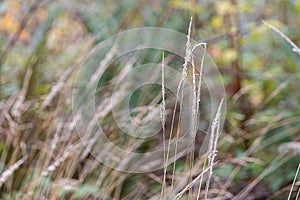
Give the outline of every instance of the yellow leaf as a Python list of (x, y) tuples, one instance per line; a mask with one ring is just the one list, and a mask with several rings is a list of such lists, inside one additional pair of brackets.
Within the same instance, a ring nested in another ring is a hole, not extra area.
[(14, 33), (18, 30), (19, 26), (18, 22), (15, 20), (14, 16), (10, 15), (11, 14), (6, 13), (3, 17), (0, 24), (0, 30), (6, 31), (6, 32), (10, 33)]
[(237, 53), (235, 49), (230, 49), (226, 50), (223, 54), (223, 61), (228, 63), (232, 62), (237, 59)]
[(212, 19), (211, 23), (214, 28), (220, 28), (222, 26), (223, 22), (223, 18), (219, 16), (214, 16)]

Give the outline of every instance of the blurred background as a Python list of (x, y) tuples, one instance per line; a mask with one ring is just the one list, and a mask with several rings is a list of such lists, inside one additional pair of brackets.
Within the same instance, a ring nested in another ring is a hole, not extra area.
[[(207, 41), (207, 51), (218, 67), (225, 85), (227, 108), (225, 123), (219, 139), (217, 157), (208, 197), (210, 199), (287, 199), (290, 193), (290, 199), (295, 199), (299, 195), (300, 177), (295, 176), (299, 162), (300, 148), (300, 75), (300, 56), (283, 37), (262, 22), (264, 20), (281, 30), (296, 44), (300, 44), (300, 0), (249, 0), (224, 0), (218, 1), (196, 0), (109, 0), (69, 1), (55, 0), (1, 0), (0, 5), (0, 189), (1, 199), (160, 199), (163, 174), (162, 170), (147, 173), (131, 174), (116, 171), (101, 164), (85, 151), (78, 138), (73, 120), (71, 102), (72, 87), (80, 65), (93, 47), (113, 35), (132, 28), (149, 27), (160, 27), (167, 28), (187, 34), (191, 15), (193, 19), (191, 37), (197, 41)], [(195, 157), (192, 169), (188, 161), (191, 156), (187, 156), (178, 160), (175, 171), (171, 169), (167, 177), (167, 191), (179, 192), (200, 173), (204, 164), (203, 159)], [(112, 116), (109, 111), (101, 123), (110, 139), (120, 138), (119, 132), (111, 121)], [(105, 92), (111, 87), (110, 82), (121, 72), (115, 67), (98, 82)], [(136, 93), (132, 105), (143, 105), (150, 101), (147, 97), (137, 98), (142, 95), (142, 90)], [(148, 52), (141, 55), (137, 63), (145, 63), (155, 57), (155, 53)], [(183, 194), (182, 199), (197, 199), (197, 188)], [(139, 145), (136, 150), (144, 152), (154, 144), (150, 142)], [(160, 93), (160, 86), (152, 86), (150, 96)], [(168, 57), (170, 61), (177, 58)], [(156, 59), (160, 60), (161, 52)], [(131, 145), (129, 140), (126, 145)]]

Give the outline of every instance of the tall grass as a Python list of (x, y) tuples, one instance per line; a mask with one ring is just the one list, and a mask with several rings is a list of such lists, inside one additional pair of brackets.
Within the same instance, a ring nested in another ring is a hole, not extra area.
[[(168, 165), (170, 158), (170, 141), (178, 141), (180, 136), (179, 124), (184, 96), (184, 84), (189, 81), (192, 83), (192, 96), (191, 131), (196, 134), (203, 115), (200, 103), (205, 104), (203, 73), (205, 62), (210, 44), (203, 42), (191, 44), (193, 22), (191, 18), (187, 32), (186, 53), (183, 66), (175, 66), (181, 70), (181, 78), (175, 95), (170, 95), (166, 87), (166, 66), (177, 59), (165, 52), (160, 60), (161, 52), (150, 54), (163, 64), (155, 71), (156, 75), (161, 73), (161, 90), (144, 106), (142, 101), (137, 103), (136, 114), (131, 116), (135, 122), (149, 122), (153, 113), (161, 117), (162, 125), (161, 136), (156, 136), (154, 144), (163, 143), (164, 153), (156, 160), (162, 164), (163, 168), (152, 172), (133, 174), (118, 171), (102, 164), (88, 151), (97, 148), (98, 135), (92, 135), (93, 130), (99, 125), (97, 120), (89, 121), (84, 131), (88, 144), (83, 144), (75, 125), (82, 120), (80, 115), (73, 115), (71, 105), (71, 93), (78, 69), (92, 47), (96, 46), (101, 36), (88, 35), (77, 48), (77, 59), (71, 59), (58, 71), (59, 77), (51, 78), (45, 85), (52, 83), (50, 88), (40, 87), (35, 80), (39, 80), (43, 87), (43, 74), (39, 70), (45, 63), (50, 69), (57, 56), (46, 44), (54, 28), (57, 12), (55, 11), (37, 34), (38, 41), (31, 48), (20, 70), (20, 87), (18, 91), (0, 99), (0, 199), (154, 199), (245, 199), (265, 189), (265, 185), (274, 181), (267, 178), (281, 169), (298, 160), (299, 144), (289, 142), (281, 145), (276, 156), (268, 152), (268, 148), (284, 139), (299, 140), (299, 115), (286, 119), (280, 113), (265, 125), (251, 129), (251, 125), (258, 123), (255, 115), (246, 122), (250, 128), (246, 130), (228, 128), (229, 124), (236, 119), (227, 119), (225, 133), (221, 135), (220, 123), (221, 111), (225, 99), (219, 103), (210, 128), (207, 152), (203, 154), (198, 152), (200, 143), (194, 139), (186, 156), (179, 157), (176, 146), (174, 163)], [(87, 88), (99, 81), (97, 92), (106, 92), (104, 96), (99, 96), (100, 101), (96, 108), (97, 119), (105, 119), (100, 122), (109, 139), (126, 150), (133, 152), (144, 151), (152, 147), (153, 141), (145, 142), (124, 136), (118, 129), (114, 121), (112, 111), (122, 99), (125, 91), (120, 90), (113, 102), (109, 101), (113, 86), (136, 65), (142, 63), (149, 58), (149, 54), (132, 53), (124, 59), (123, 65), (116, 64), (106, 75), (105, 80), (96, 79), (103, 69), (111, 60), (118, 49), (117, 43), (100, 63), (100, 68), (92, 77)], [(22, 27), (13, 34), (1, 50), (0, 71), (7, 61), (6, 59), (14, 54), (13, 50), (20, 47), (18, 41), (22, 31), (38, 9), (47, 5), (46, 1), (34, 1), (22, 18)], [(269, 189), (261, 196), (275, 199), (283, 196), (290, 199), (299, 197), (298, 168), (293, 178), (287, 177), (288, 182), (284, 182), (282, 188), (273, 194), (268, 193)], [(283, 90), (289, 85), (292, 80), (288, 80), (275, 89), (258, 107), (258, 113), (262, 110)], [(294, 52), (299, 53), (299, 47), (281, 31), (270, 23), (264, 22), (292, 46)], [(199, 68), (194, 62), (194, 51), (200, 47), (204, 49)], [(135, 161), (132, 157), (116, 162), (116, 167), (124, 166)], [(112, 150), (111, 145), (104, 148), (99, 147), (98, 156), (106, 157), (106, 153)], [(148, 112), (152, 105), (160, 105), (160, 111)], [(1, 83), (7, 83), (7, 78), (0, 74)], [(257, 173), (256, 177), (250, 176), (249, 168)], [(80, 18), (85, 23), (80, 14), (73, 13), (76, 19)], [(233, 111), (231, 117), (239, 117), (239, 113)], [(288, 131), (276, 135), (277, 129)], [(234, 96), (237, 100), (244, 91)], [(238, 182), (242, 176), (246, 177), (243, 182)], [(90, 24), (85, 24), (90, 31)], [(37, 93), (37, 88), (44, 92)], [(171, 96), (173, 101), (167, 102)], [(1, 97), (5, 96), (1, 90)], [(116, 114), (123, 115), (122, 111)]]

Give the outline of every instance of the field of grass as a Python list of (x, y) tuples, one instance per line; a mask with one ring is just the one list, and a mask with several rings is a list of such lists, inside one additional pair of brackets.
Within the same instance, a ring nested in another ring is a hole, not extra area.
[(218, 1), (196, 0), (155, 0), (151, 1), (127, 0), (92, 0), (88, 1), (62, 0), (0, 0), (0, 199), (42, 199), (46, 200), (67, 199), (123, 200), (142, 199), (215, 199), (255, 200), (272, 199), (300, 199), (300, 75), (300, 0), (249, 1), (224, 0)]

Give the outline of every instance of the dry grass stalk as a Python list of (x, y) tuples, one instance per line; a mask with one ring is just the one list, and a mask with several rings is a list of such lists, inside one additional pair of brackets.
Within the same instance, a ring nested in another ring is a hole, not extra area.
[[(201, 92), (202, 80), (203, 72), (204, 62), (206, 54), (206, 50), (207, 44), (205, 43), (199, 43), (193, 47), (193, 51), (199, 46), (203, 46), (204, 48), (204, 52), (202, 56), (199, 73), (197, 91), (197, 95), (195, 101), (196, 99), (195, 118), (195, 122), (194, 127), (195, 135), (197, 133), (198, 121), (200, 101), (201, 101)], [(203, 176), (204, 175), (202, 175), (198, 189), (197, 199), (199, 199), (202, 184)], [(193, 60), (192, 65), (193, 63), (193, 80), (194, 78), (195, 68), (196, 66), (194, 64), (194, 59), (191, 60)], [(203, 167), (203, 171), (205, 167), (205, 165), (204, 164)]]
[(23, 105), (29, 88), (30, 82), (31, 77), (33, 72), (32, 68), (28, 68), (27, 73), (26, 71), (25, 77), (23, 82), (23, 86), (21, 91), (12, 109), (12, 114), (18, 119), (20, 119), (21, 116), (24, 111), (24, 107)]
[(300, 55), (300, 48), (288, 37), (280, 30), (274, 26), (267, 22), (263, 20), (262, 22), (269, 27), (274, 31), (276, 32), (283, 38), (292, 46), (292, 50), (298, 54)]
[(82, 145), (80, 141), (79, 143), (71, 146), (67, 149), (61, 157), (57, 159), (54, 163), (47, 167), (48, 168), (44, 171), (42, 173), (43, 176), (48, 176), (50, 172), (52, 172), (56, 170), (68, 157)]
[(110, 51), (105, 55), (104, 59), (100, 62), (99, 66), (96, 71), (92, 76), (87, 86), (88, 90), (89, 89), (95, 85), (97, 83), (98, 79), (105, 69), (108, 64), (112, 59), (115, 55), (118, 49), (118, 46), (116, 42), (112, 47)]
[[(163, 51), (162, 60), (162, 76), (161, 80), (162, 84), (161, 89), (162, 98), (161, 109), (161, 119), (162, 123), (163, 139), (163, 146), (164, 162), (164, 166), (167, 165), (166, 160), (166, 147), (165, 143), (166, 139), (165, 133), (166, 135), (165, 128), (165, 124), (166, 118), (165, 120), (166, 114), (165, 96), (165, 66), (164, 53)], [(166, 177), (164, 173), (162, 184), (161, 194), (160, 198), (165, 197), (162, 199), (165, 199), (166, 181)]]
[(10, 176), (12, 176), (15, 171), (20, 168), (20, 167), (28, 158), (28, 157), (26, 154), (25, 156), (15, 163), (5, 171), (1, 174), (0, 179), (0, 186), (1, 188), (3, 184), (7, 181)]
[(210, 170), (210, 166), (208, 167), (204, 170), (191, 182), (182, 190), (178, 193), (176, 194), (175, 199), (175, 200), (180, 199), (183, 195), (185, 193), (198, 182), (203, 175), (204, 174)]
[(207, 199), (211, 177), (213, 173), (213, 168), (214, 160), (216, 156), (217, 150), (217, 144), (220, 133), (220, 124), (221, 110), (223, 103), (224, 99), (222, 99), (217, 111), (217, 112), (212, 124), (211, 131), (209, 146), (208, 153), (208, 165), (209, 171), (208, 178), (206, 183), (205, 194), (205, 199)]
[(275, 159), (265, 168), (265, 169), (260, 175), (249, 184), (232, 199), (235, 200), (245, 199), (245, 198), (251, 191), (255, 186), (256, 185), (264, 178), (275, 170), (282, 165), (288, 161), (293, 156), (289, 155), (282, 155)]
[(43, 102), (41, 106), (42, 111), (43, 110), (50, 105), (53, 100), (62, 89), (64, 85), (67, 80), (71, 75), (74, 69), (75, 68), (68, 68), (64, 73), (57, 83), (52, 87), (50, 92), (47, 96)]
[(278, 151), (281, 153), (286, 153), (291, 152), (296, 155), (300, 155), (300, 142), (289, 142), (281, 144), (278, 148)]
[[(300, 166), (300, 162), (298, 165), (298, 167), (293, 181), (292, 186), (291, 188), (287, 199), (290, 200), (293, 189), (295, 185), (296, 179), (297, 179)], [(294, 199), (298, 199), (298, 197), (297, 197)], [(296, 195), (298, 196), (298, 194)]]
[[(181, 77), (177, 88), (176, 97), (181, 100), (180, 101), (180, 107), (182, 107), (183, 95), (183, 91), (182, 87), (187, 77), (188, 62), (189, 63), (190, 62), (192, 53), (191, 50), (192, 50), (190, 38), (191, 40), (192, 16), (191, 18), (188, 30), (186, 46), (186, 51)], [(167, 169), (167, 165), (169, 161), (170, 148), (171, 144), (171, 139), (173, 135), (174, 124), (175, 122), (175, 118), (177, 107), (177, 99), (176, 100), (172, 118), (171, 127), (168, 145), (166, 157), (166, 160), (164, 168), (164, 175), (162, 176), (166, 177)], [(173, 165), (173, 172), (174, 172), (175, 171), (177, 150), (177, 143), (179, 136), (179, 130), (178, 128), (176, 136), (175, 153), (175, 157), (174, 159), (175, 161)], [(173, 173), (172, 178), (171, 188), (171, 192), (173, 191), (174, 183), (174, 178), (175, 180), (174, 173)], [(179, 115), (181, 114), (180, 112)]]

